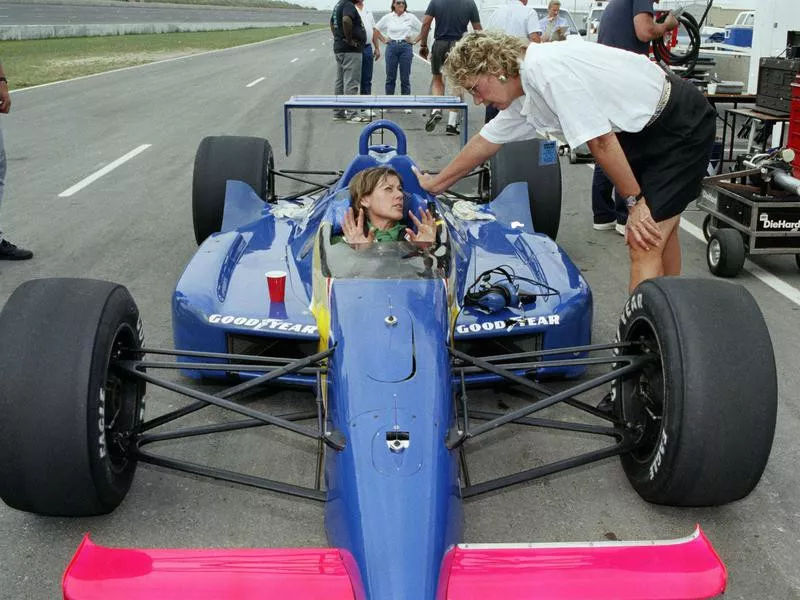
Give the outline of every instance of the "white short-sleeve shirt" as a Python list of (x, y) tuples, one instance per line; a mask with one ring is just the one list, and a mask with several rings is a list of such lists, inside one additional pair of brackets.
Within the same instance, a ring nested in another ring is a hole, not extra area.
[(411, 13), (405, 12), (399, 16), (393, 11), (384, 15), (375, 26), (383, 35), (391, 40), (403, 40), (410, 36), (418, 34), (421, 28), (421, 23), (417, 17)]
[(360, 9), (356, 4), (356, 7), (360, 14), (366, 32), (367, 40), (367, 46), (371, 43), (373, 31), (375, 24), (374, 17), (371, 11), (365, 7)]
[(666, 74), (645, 56), (597, 44), (590, 44), (577, 39), (562, 42), (530, 45), (520, 66), (521, 83), (525, 93), (480, 130), (480, 135), (486, 140), (499, 144), (533, 138), (538, 132), (564, 138), (572, 148), (610, 132), (640, 132), (654, 115), (663, 90)]
[(497, 30), (528, 40), (531, 33), (542, 33), (539, 20), (536, 12), (531, 8), (529, 8), (518, 0), (510, 0), (509, 4), (500, 7), (493, 13), (486, 27), (487, 30)]

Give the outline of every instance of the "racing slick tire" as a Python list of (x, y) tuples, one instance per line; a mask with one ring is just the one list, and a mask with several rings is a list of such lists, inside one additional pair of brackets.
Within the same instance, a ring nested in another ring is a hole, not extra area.
[(130, 488), (137, 462), (134, 453), (134, 438), (143, 417), (144, 382), (125, 377), (109, 368), (111, 359), (139, 359), (143, 336), (137, 307), (126, 287), (102, 280), (54, 278), (29, 281), (16, 288), (0, 314), (0, 339), (14, 341), (0, 346), (0, 498), (14, 509), (50, 516), (90, 516), (108, 513), (118, 506)]
[(196, 240), (199, 246), (209, 235), (220, 231), (223, 220), (226, 186), (228, 180), (238, 180), (249, 184), (262, 199), (270, 201), (274, 192), (274, 159), (271, 146), (267, 140), (262, 138), (238, 136), (215, 136), (204, 138), (199, 145), (194, 162), (192, 193), (192, 206), (193, 222)]
[(498, 153), (490, 159), (489, 168), (490, 197), (494, 199), (511, 183), (524, 182), (528, 184), (529, 205), (535, 231), (546, 235), (555, 241), (560, 223), (562, 196), (561, 168), (558, 159), (552, 164), (540, 164), (540, 157), (543, 150), (541, 145), (549, 143), (541, 138), (504, 144)]
[(616, 379), (613, 388), (613, 405), (617, 417), (632, 434), (636, 447), (620, 458), (627, 477), (640, 496), (651, 503), (675, 506), (717, 506), (743, 498), (756, 486), (765, 468), (774, 438), (777, 410), (777, 376), (772, 344), (762, 313), (750, 293), (741, 286), (713, 279), (659, 278), (640, 283), (627, 301), (618, 328), (619, 342), (638, 342), (624, 351), (625, 355), (649, 356), (652, 360), (639, 372)]
[(708, 268), (713, 275), (720, 277), (736, 277), (743, 268), (746, 255), (746, 251), (743, 238), (739, 232), (733, 229), (718, 229), (712, 233), (708, 242), (706, 255)]

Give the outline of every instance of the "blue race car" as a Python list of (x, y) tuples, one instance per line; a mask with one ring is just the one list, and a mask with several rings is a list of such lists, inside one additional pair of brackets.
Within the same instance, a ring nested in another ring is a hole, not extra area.
[[(539, 139), (508, 147), (478, 174), (478, 203), (462, 206), (453, 195), (433, 199), (418, 186), (402, 130), (392, 121), (377, 121), (363, 129), (356, 158), (324, 184), (277, 199), (275, 177), (309, 181), (296, 172), (275, 171), (270, 144), (255, 138), (205, 138), (196, 156), (193, 197), (194, 228), (200, 247), (177, 283), (173, 301), (174, 349), (146, 348), (136, 305), (123, 286), (94, 280), (52, 279), (23, 283), (0, 313), (0, 338), (20, 340), (12, 352), (0, 347), (0, 497), (11, 507), (39, 514), (81, 516), (110, 512), (124, 499), (139, 461), (323, 502), (330, 549), (212, 550), (105, 549), (85, 538), (64, 576), (64, 598), (311, 598), (405, 600), (484, 598), (707, 598), (723, 592), (725, 568), (700, 530), (682, 541), (569, 544), (462, 544), (462, 499), (617, 455), (633, 487), (647, 501), (676, 506), (717, 506), (746, 496), (757, 484), (771, 450), (777, 407), (776, 369), (770, 340), (761, 312), (745, 288), (717, 281), (665, 278), (645, 282), (628, 298), (614, 342), (591, 345), (592, 296), (579, 270), (554, 241), (560, 209), (560, 173), (553, 146)], [(310, 488), (172, 458), (152, 449), (158, 442), (262, 426), (279, 427), (319, 442), (316, 483)], [(347, 184), (358, 171), (374, 165), (390, 165), (402, 176), (408, 209), (430, 208), (439, 222), (436, 244), (421, 247), (405, 241), (377, 243), (361, 250), (336, 242), (349, 201)], [(472, 440), (508, 423), (594, 435), (611, 441), (603, 448), (485, 481), (472, 482), (464, 450)], [(315, 400), (308, 409), (276, 416), (236, 400), (268, 384), (310, 387)], [(531, 403), (507, 413), (475, 409), (466, 398), (469, 387), (503, 381), (531, 392)], [(147, 383), (187, 396), (193, 402), (163, 415), (145, 420), (143, 399)], [(178, 420), (211, 405), (247, 418), (197, 427), (175, 427)], [(231, 383), (214, 393), (157, 375), (164, 368), (179, 369), (190, 378)], [(584, 391), (611, 385), (612, 412), (601, 411), (579, 398)], [(286, 272), (284, 301), (270, 301), (265, 272)], [(547, 381), (583, 377), (589, 365), (610, 369), (555, 392)], [(534, 414), (557, 403), (586, 418), (540, 418)], [(370, 144), (370, 135), (385, 130), (395, 134), (396, 146)], [(147, 355), (174, 355), (175, 362), (146, 360)]]

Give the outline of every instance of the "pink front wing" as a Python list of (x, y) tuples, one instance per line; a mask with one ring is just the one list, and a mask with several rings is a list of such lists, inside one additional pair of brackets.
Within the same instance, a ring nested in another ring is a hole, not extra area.
[(295, 600), (364, 600), (355, 560), (348, 552), (337, 549), (264, 549), (148, 550), (108, 548), (96, 545), (86, 536), (69, 565), (63, 579), (64, 600), (145, 600), (166, 599), (218, 600), (228, 598), (242, 600), (273, 598), (291, 598)]
[(437, 600), (682, 600), (711, 598), (721, 594), (725, 588), (727, 576), (726, 570), (710, 543), (698, 527), (692, 536), (681, 540), (654, 542), (609, 542), (574, 544), (504, 544), (459, 545), (451, 549), (445, 557)]

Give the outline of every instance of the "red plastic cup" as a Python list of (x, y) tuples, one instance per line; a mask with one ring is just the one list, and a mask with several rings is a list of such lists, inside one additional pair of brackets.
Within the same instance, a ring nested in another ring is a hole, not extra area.
[(284, 302), (285, 296), (285, 288), (287, 273), (284, 271), (271, 271), (266, 273), (267, 284), (270, 300), (272, 302)]

